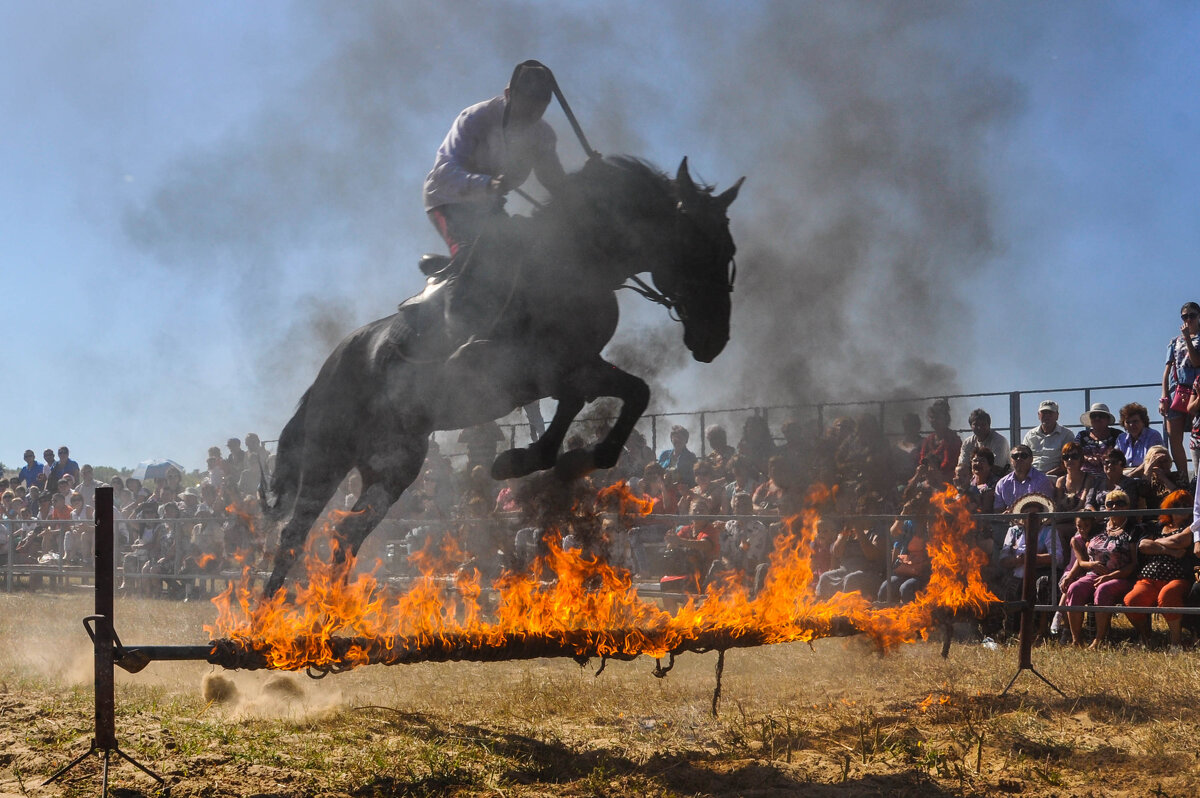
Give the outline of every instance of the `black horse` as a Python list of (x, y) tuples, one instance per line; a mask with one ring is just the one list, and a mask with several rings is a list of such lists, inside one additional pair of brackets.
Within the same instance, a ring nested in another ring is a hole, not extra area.
[[(556, 466), (567, 478), (616, 464), (626, 439), (649, 402), (647, 383), (605, 361), (600, 355), (619, 323), (615, 291), (632, 278), (638, 292), (668, 307), (684, 325), (684, 343), (698, 361), (711, 362), (728, 341), (735, 252), (726, 214), (743, 181), (719, 195), (691, 180), (685, 157), (674, 180), (637, 159), (593, 158), (534, 217), (508, 219), (479, 235), (450, 291), (434, 279), (424, 293), (405, 302), (397, 313), (353, 331), (330, 355), (280, 436), (275, 469), (263, 498), (267, 517), (276, 522), (288, 515), (265, 595), (272, 596), (281, 588), (311, 528), (347, 472), (357, 467), (363, 483), (354, 513), (339, 522), (340, 554), (354, 552), (421, 471), (431, 431), (460, 429), (489, 421), (546, 396), (558, 400), (555, 415), (544, 435), (528, 447), (504, 451), (493, 464), (493, 477), (504, 479)], [(592, 448), (558, 454), (569, 425), (587, 402), (603, 395), (622, 399), (621, 413), (606, 437)], [(635, 277), (649, 271), (655, 289)]]

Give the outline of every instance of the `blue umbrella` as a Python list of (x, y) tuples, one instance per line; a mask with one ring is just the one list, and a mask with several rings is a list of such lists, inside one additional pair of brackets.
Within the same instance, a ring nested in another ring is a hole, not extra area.
[(152, 459), (139, 463), (133, 470), (131, 476), (139, 480), (152, 479), (164, 479), (170, 469), (177, 469), (182, 477), (185, 472), (184, 467), (173, 460), (167, 459)]

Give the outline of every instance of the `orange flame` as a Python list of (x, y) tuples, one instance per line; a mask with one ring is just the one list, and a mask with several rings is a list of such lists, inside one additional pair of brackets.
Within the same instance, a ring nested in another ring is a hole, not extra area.
[[(814, 507), (831, 498), (828, 491), (814, 490), (802, 514), (787, 519), (775, 543), (764, 588), (753, 599), (740, 579), (718, 579), (672, 614), (638, 593), (629, 574), (580, 551), (565, 551), (555, 542), (528, 574), (505, 572), (492, 585), (496, 606), (483, 609), (481, 576), (472, 568), (446, 576), (446, 565), (466, 559), (448, 535), (440, 551), (426, 550), (410, 558), (421, 574), (403, 593), (378, 582), (373, 574), (354, 574), (351, 558), (338, 565), (312, 555), (319, 545), (311, 540), (306, 550), (307, 581), (297, 585), (293, 602), (281, 593), (263, 601), (247, 581), (215, 598), (217, 620), (205, 628), (214, 639), (222, 637), (269, 649), (268, 665), (278, 669), (366, 664), (367, 652), (356, 650), (336, 661), (329, 644), (334, 635), (399, 640), (414, 648), (449, 635), (469, 635), (483, 647), (496, 647), (514, 636), (541, 635), (573, 646), (579, 654), (660, 656), (684, 646), (703, 632), (724, 631), (736, 634), (752, 630), (771, 643), (812, 640), (830, 634), (840, 618), (848, 621), (884, 649), (923, 637), (935, 621), (935, 611), (981, 610), (994, 598), (981, 579), (985, 555), (965, 542), (973, 523), (968, 510), (949, 489), (933, 498), (936, 515), (929, 529), (927, 547), (933, 563), (929, 584), (912, 603), (896, 607), (875, 607), (856, 592), (818, 601), (813, 593), (812, 554), (817, 543), (820, 515)], [(604, 489), (602, 501), (616, 500), (621, 511), (647, 512), (649, 508), (623, 486)], [(327, 525), (323, 538), (337, 540)]]

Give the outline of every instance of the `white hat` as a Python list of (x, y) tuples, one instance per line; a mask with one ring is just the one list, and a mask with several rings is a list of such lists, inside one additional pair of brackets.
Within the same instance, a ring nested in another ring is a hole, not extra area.
[(1043, 400), (1038, 407), (1038, 412), (1049, 410), (1056, 413), (1059, 412), (1059, 407), (1058, 403), (1052, 400)]
[(1105, 403), (1093, 403), (1088, 411), (1084, 412), (1080, 417), (1080, 422), (1084, 427), (1089, 427), (1091, 423), (1090, 418), (1092, 414), (1102, 413), (1108, 416), (1110, 425), (1116, 423), (1116, 418), (1111, 412)]

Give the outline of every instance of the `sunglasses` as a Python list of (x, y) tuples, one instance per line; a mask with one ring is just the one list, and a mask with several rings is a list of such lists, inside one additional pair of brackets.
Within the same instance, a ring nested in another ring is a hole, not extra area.
[(1082, 460), (1082, 455), (1078, 453), (1070, 453), (1062, 455), (1062, 459), (1065, 461), (1078, 460)]
[(1194, 312), (1192, 312), (1185, 314), (1181, 314), (1181, 320), (1188, 321), (1196, 319), (1198, 316), (1198, 314)]
[(1031, 454), (1027, 453), (1016, 452), (1011, 454), (1011, 459), (1016, 460), (1020, 460), (1029, 459), (1033, 456)]
[(1106, 502), (1105, 505), (1106, 509), (1117, 509), (1129, 506), (1128, 502), (1120, 501), (1113, 502)]

